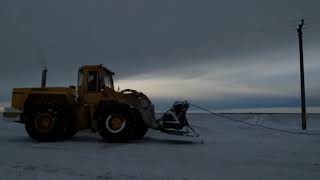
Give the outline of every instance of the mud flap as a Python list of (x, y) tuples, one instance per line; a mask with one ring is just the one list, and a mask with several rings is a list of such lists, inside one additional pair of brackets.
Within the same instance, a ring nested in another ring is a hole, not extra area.
[[(24, 121), (20, 118), (21, 114), (21, 111), (11, 108), (4, 108), (4, 112), (3, 110), (2, 115), (3, 116), (5, 121), (9, 122), (24, 123)], [(0, 111), (0, 115), (1, 117), (1, 113)]]

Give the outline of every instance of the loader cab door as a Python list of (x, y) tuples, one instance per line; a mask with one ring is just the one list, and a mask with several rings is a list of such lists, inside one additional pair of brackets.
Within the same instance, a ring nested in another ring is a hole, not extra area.
[(83, 91), (83, 102), (86, 104), (96, 104), (102, 97), (101, 89), (102, 83), (100, 82), (101, 78), (100, 79), (101, 74), (99, 71), (95, 70), (87, 70), (89, 71), (85, 71), (83, 79), (83, 85), (84, 85), (82, 89)]
[(90, 93), (97, 93), (98, 91), (98, 72), (96, 71), (88, 71), (87, 84), (87, 92)]
[(78, 87), (79, 99), (82, 103), (87, 104), (95, 104), (99, 102), (102, 98), (103, 97), (103, 93), (102, 92), (104, 88), (109, 88), (113, 90), (114, 88), (112, 74), (113, 76), (113, 73), (105, 70), (102, 68), (91, 68), (89, 69), (81, 69), (79, 70), (78, 81)]

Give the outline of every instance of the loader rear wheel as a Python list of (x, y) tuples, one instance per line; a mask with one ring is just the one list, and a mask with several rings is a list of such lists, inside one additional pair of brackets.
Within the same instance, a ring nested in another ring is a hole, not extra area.
[(59, 106), (52, 104), (42, 104), (40, 105), (32, 105), (27, 112), (24, 113), (25, 123), (25, 127), (27, 132), (30, 137), (36, 140), (41, 142), (62, 140), (63, 138), (64, 132), (65, 130), (64, 125), (64, 121), (66, 117), (66, 114), (61, 107), (60, 109)]
[(130, 140), (134, 139), (134, 131), (136, 124), (136, 120), (134, 116), (133, 115), (131, 108), (127, 105), (125, 104), (113, 103), (103, 107), (103, 109), (99, 111), (98, 118), (98, 130), (103, 139), (110, 142), (127, 142)]

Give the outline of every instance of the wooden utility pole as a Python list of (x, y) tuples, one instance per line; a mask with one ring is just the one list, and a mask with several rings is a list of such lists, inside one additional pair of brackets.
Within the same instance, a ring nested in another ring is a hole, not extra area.
[(301, 104), (302, 122), (302, 129), (305, 130), (307, 126), (306, 123), (306, 114), (305, 97), (305, 89), (304, 72), (304, 68), (303, 51), (303, 37), (302, 28), (304, 24), (304, 19), (302, 19), (300, 24), (299, 25), (297, 29), (299, 41), (299, 45), (300, 59), (300, 71), (301, 89)]

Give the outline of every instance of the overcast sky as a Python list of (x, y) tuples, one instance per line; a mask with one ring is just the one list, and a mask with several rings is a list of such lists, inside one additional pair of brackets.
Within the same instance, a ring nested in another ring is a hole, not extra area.
[(304, 36), (307, 104), (311, 106), (320, 106), (320, 44), (320, 0), (219, 0), (105, 0), (75, 0), (71, 1), (33, 0), (0, 0), (0, 101), (9, 101), (12, 87), (40, 86), (42, 59), (45, 54), (48, 68), (48, 86), (67, 86), (76, 84), (78, 66), (85, 64), (103, 64), (116, 72), (115, 80), (121, 89), (132, 88), (145, 92), (160, 107), (169, 104), (174, 100), (185, 99), (217, 109), (234, 108), (296, 107), (300, 105), (299, 66), (298, 41), (296, 29), (300, 19), (305, 17), (306, 21)]

